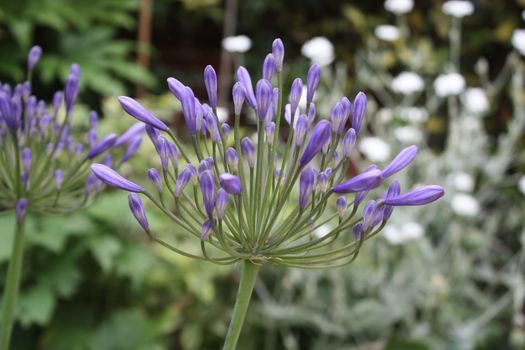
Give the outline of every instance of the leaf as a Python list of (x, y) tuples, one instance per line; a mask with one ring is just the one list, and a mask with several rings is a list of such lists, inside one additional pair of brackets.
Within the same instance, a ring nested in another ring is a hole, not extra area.
[(55, 306), (55, 299), (50, 288), (43, 285), (39, 285), (22, 294), (19, 298), (17, 309), (18, 318), (22, 325), (26, 327), (34, 323), (42, 325), (48, 323), (50, 319)]
[(110, 236), (103, 236), (99, 235), (90, 240), (88, 244), (92, 253), (94, 257), (97, 261), (102, 269), (107, 273), (113, 266), (113, 261), (115, 257), (121, 251), (122, 247), (121, 243), (117, 239)]

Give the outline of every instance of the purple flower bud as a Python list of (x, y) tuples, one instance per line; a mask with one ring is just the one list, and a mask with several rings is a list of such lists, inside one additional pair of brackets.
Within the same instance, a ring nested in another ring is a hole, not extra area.
[(80, 71), (81, 73), (80, 66), (77, 64), (75, 63), (70, 66), (70, 74), (75, 75), (78, 77), (80, 77)]
[(307, 118), (308, 116), (309, 125), (312, 125), (313, 121), (314, 122), (316, 115), (316, 111), (315, 104), (310, 102), (308, 112)]
[(229, 124), (227, 123), (222, 123), (221, 128), (222, 131), (224, 136), (225, 140), (228, 139), (229, 136), (231, 132), (231, 128)]
[(221, 187), (228, 193), (234, 195), (238, 194), (242, 192), (242, 185), (239, 177), (235, 175), (228, 173), (224, 173), (219, 176), (219, 182)]
[(173, 168), (176, 169), (178, 168), (178, 162), (179, 156), (178, 151), (176, 147), (173, 143), (169, 142), (167, 142), (166, 147), (167, 151), (167, 155), (172, 164)]
[(341, 133), (344, 129), (344, 112), (342, 104), (338, 102), (331, 108), (331, 113), (332, 129), (334, 133)]
[(378, 208), (378, 204), (376, 201), (372, 200), (366, 204), (364, 209), (363, 212), (363, 219), (362, 223), (363, 227), (363, 231), (366, 231), (378, 224), (380, 221), (382, 212), (383, 211)]
[(263, 63), (262, 72), (262, 78), (266, 80), (271, 81), (271, 80), (276, 69), (276, 63), (274, 58), (272, 54), (270, 52), (265, 58)]
[(99, 179), (103, 182), (110, 186), (131, 192), (135, 192), (139, 193), (145, 191), (141, 186), (130, 181), (126, 179), (112, 169), (102, 164), (95, 163), (91, 165), (91, 169), (93, 173)]
[(307, 77), (307, 104), (308, 104), (313, 101), (314, 95), (315, 92), (319, 84), (320, 80), (320, 76), (321, 72), (320, 67), (318, 64), (313, 64), (309, 69)]
[(146, 125), (142, 122), (139, 122), (134, 124), (129, 128), (121, 135), (119, 136), (114, 145), (115, 148), (120, 147), (125, 144), (128, 143), (133, 140), (138, 136), (142, 135), (145, 129)]
[(275, 63), (277, 71), (280, 72), (282, 71), (284, 58), (284, 46), (282, 40), (278, 38), (273, 41), (272, 46), (272, 54), (275, 60)]
[(211, 65), (207, 65), (204, 71), (204, 79), (209, 102), (214, 109), (217, 105), (217, 76), (215, 71)]
[(417, 146), (413, 145), (402, 150), (391, 162), (391, 163), (386, 166), (383, 171), (383, 178), (387, 178), (400, 171), (409, 165), (414, 159), (417, 153)]
[(22, 156), (23, 172), (25, 172), (27, 175), (30, 171), (31, 166), (32, 154), (31, 149), (27, 148), (24, 148), (22, 152)]
[(286, 104), (285, 107), (284, 115), (285, 119), (288, 123), (290, 125), (294, 128), (296, 124), (298, 119), (299, 119), (300, 111), (299, 109), (296, 109), (296, 111), (293, 115), (293, 121), (292, 119), (291, 106), (290, 104)]
[(159, 191), (157, 192), (162, 192), (162, 178), (159, 172), (154, 168), (150, 168), (147, 173), (148, 177), (148, 178), (156, 188)]
[(339, 216), (341, 219), (344, 215), (348, 206), (346, 197), (342, 196), (339, 196), (336, 202)]
[(295, 143), (296, 147), (300, 147), (303, 145), (306, 134), (309, 128), (309, 123), (307, 118), (306, 115), (301, 115), (298, 119), (294, 129), (295, 129)]
[(352, 232), (355, 240), (360, 240), (362, 236), (363, 232), (363, 224), (361, 223), (359, 223), (353, 227)]
[(209, 237), (211, 235), (213, 226), (212, 225), (210, 221), (210, 219), (206, 219), (203, 224), (201, 234), (201, 239), (202, 241), (206, 241)]
[(90, 196), (90, 195), (97, 187), (100, 182), (95, 174), (91, 173), (86, 177), (85, 196), (86, 198)]
[(140, 136), (137, 136), (129, 142), (129, 145), (120, 162), (121, 164), (129, 160), (134, 155), (135, 155), (139, 148), (141, 144), (142, 140), (142, 135), (138, 135)]
[(367, 104), (367, 100), (366, 96), (363, 92), (359, 92), (356, 96), (354, 100), (352, 115), (352, 126), (358, 135), (365, 116)]
[(302, 94), (303, 84), (301, 79), (300, 78), (296, 78), (293, 82), (291, 88), (289, 97), (290, 109), (292, 115), (294, 114), (298, 107)]
[(329, 175), (324, 172), (322, 172), (317, 176), (317, 180), (319, 187), (320, 191), (324, 193), (325, 192), (327, 191), (330, 177), (329, 176)]
[(55, 184), (57, 190), (60, 190), (63, 182), (64, 176), (64, 174), (62, 170), (61, 169), (57, 169), (54, 174)]
[(119, 96), (118, 99), (122, 107), (126, 113), (140, 121), (160, 130), (167, 131), (168, 129), (167, 125), (162, 122), (161, 120), (156, 117), (143, 106), (132, 98), (125, 96)]
[(211, 171), (207, 170), (201, 175), (200, 182), (200, 186), (202, 194), (203, 204), (206, 212), (209, 218), (213, 217), (213, 212), (215, 205), (215, 187), (213, 175)]
[(213, 111), (208, 105), (204, 104), (203, 107), (204, 114), (206, 118), (206, 128), (208, 131), (213, 142), (219, 142), (221, 139), (220, 134), (217, 123), (217, 119), (213, 112)]
[(181, 100), (182, 105), (183, 115), (190, 134), (195, 135), (198, 130), (197, 123), (197, 117), (195, 108), (196, 104), (195, 97), (193, 91), (188, 87), (186, 87), (185, 90), (182, 101)]
[(159, 157), (161, 161), (161, 165), (164, 170), (167, 170), (169, 166), (169, 160), (167, 146), (167, 141), (163, 136), (159, 136), (157, 140), (157, 150)]
[(444, 190), (441, 186), (435, 185), (426, 185), (409, 192), (396, 196), (384, 198), (384, 202), (386, 205), (399, 206), (411, 206), (424, 205), (435, 201), (440, 198), (444, 195)]
[(273, 90), (271, 84), (268, 80), (262, 79), (257, 82), (256, 88), (256, 92), (257, 114), (260, 120), (265, 119), (270, 108), (273, 95)]
[(55, 116), (57, 115), (63, 100), (63, 94), (61, 91), (57, 91), (53, 96), (52, 102), (53, 106), (53, 115)]
[(206, 161), (208, 165), (208, 169), (213, 169), (213, 168), (215, 164), (214, 159), (212, 157), (208, 157), (204, 160)]
[(241, 141), (240, 145), (242, 154), (244, 155), (247, 161), (250, 168), (253, 168), (255, 165), (255, 148), (252, 142), (248, 137), (244, 137)]
[(211, 169), (209, 162), (208, 163), (205, 159), (201, 160), (197, 168), (197, 173), (198, 171), (199, 176), (203, 174), (206, 171)]
[(225, 213), (229, 200), (229, 194), (222, 188), (220, 188), (217, 193), (216, 205), (215, 207), (218, 220), (219, 219), (223, 219), (225, 215)]
[[(394, 180), (389, 186), (387, 192), (384, 194), (383, 199), (395, 197), (399, 195), (400, 193), (400, 185), (398, 181)], [(392, 214), (394, 207), (386, 204), (383, 207), (383, 212), (382, 219), (383, 221), (387, 221), (390, 217)]]
[(244, 89), (244, 93), (246, 100), (248, 103), (252, 108), (256, 108), (256, 104), (257, 104), (250, 75), (248, 71), (244, 67), (240, 66), (237, 71), (237, 79)]
[(20, 118), (18, 118), (18, 114), (15, 110), (13, 101), (16, 97), (11, 98), (7, 95), (0, 94), (0, 114), (3, 120), (11, 131), (16, 131), (19, 127), (20, 122)]
[(245, 98), (245, 91), (241, 83), (237, 82), (238, 83), (235, 83), (232, 89), (232, 93), (234, 105), (234, 109), (235, 115), (240, 115)]
[(158, 146), (158, 139), (160, 136), (160, 134), (158, 130), (154, 128), (149, 125), (146, 125), (145, 129), (147, 134), (150, 139), (150, 140), (157, 150)]
[(26, 198), (19, 198), (16, 204), (16, 217), (18, 222), (21, 222), (24, 218), (27, 210), (28, 202)]
[(354, 147), (356, 142), (356, 133), (354, 129), (350, 128), (346, 133), (342, 141), (342, 148), (343, 156), (347, 158), (349, 158)]
[(381, 184), (382, 180), (382, 175), (381, 171), (377, 169), (372, 169), (374, 170), (366, 171), (358, 175), (347, 181), (333, 187), (332, 191), (336, 193), (347, 193), (360, 192), (370, 190), (377, 187)]
[(28, 56), (28, 70), (31, 71), (37, 63), (39, 60), (42, 54), (42, 48), (39, 46), (33, 46), (30, 50)]
[(128, 200), (130, 209), (133, 215), (142, 228), (147, 232), (149, 232), (149, 224), (145, 212), (143, 204), (139, 196), (135, 193), (130, 193), (128, 196)]
[(303, 166), (310, 162), (321, 150), (325, 144), (331, 139), (331, 125), (329, 121), (325, 120), (322, 120), (317, 123), (312, 132), (311, 136), (300, 160), (300, 165)]
[(238, 169), (238, 156), (237, 152), (234, 148), (230, 147), (226, 150), (225, 158), (228, 165), (232, 170), (237, 171)]
[(69, 113), (72, 109), (78, 95), (79, 87), (79, 74), (76, 73), (76, 70), (74, 70), (72, 65), (72, 69), (66, 82), (64, 96), (66, 111)]
[(187, 164), (183, 170), (182, 170), (177, 179), (175, 188), (174, 193), (175, 197), (179, 197), (182, 193), (182, 192), (187, 185), (190, 180), (196, 176), (197, 172), (197, 171), (193, 165), (189, 164)]
[(308, 167), (302, 172), (300, 176), (299, 191), (299, 205), (301, 209), (304, 209), (307, 205), (314, 187), (316, 178), (318, 173), (312, 168)]
[(90, 150), (87, 154), (87, 159), (92, 159), (97, 156), (101, 154), (111, 148), (115, 143), (117, 139), (117, 135), (115, 134), (110, 134), (104, 138), (97, 144), (93, 147)]
[(273, 143), (275, 131), (275, 128), (276, 126), (274, 122), (269, 122), (265, 123), (265, 140), (267, 144), (269, 144)]
[(344, 119), (342, 125), (343, 123), (343, 130), (350, 115), (352, 107), (352, 105), (350, 101), (347, 97), (344, 96), (341, 100), (340, 102), (342, 106), (343, 110)]
[(185, 85), (183, 84), (178, 80), (174, 78), (171, 77), (167, 79), (167, 81), (169, 89), (176, 98), (177, 98), (181, 103), (183, 99), (185, 94)]
[(272, 103), (273, 115), (277, 115), (279, 111), (278, 112), (279, 104), (279, 88), (275, 87), (272, 91), (273, 92)]

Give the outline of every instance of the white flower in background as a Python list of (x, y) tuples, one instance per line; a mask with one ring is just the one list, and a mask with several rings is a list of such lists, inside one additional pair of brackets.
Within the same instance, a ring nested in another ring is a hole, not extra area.
[(329, 225), (326, 224), (322, 225), (313, 231), (315, 232), (314, 233), (317, 238), (321, 238), (325, 236), (330, 233), (333, 229), (333, 227)]
[(419, 107), (404, 107), (399, 110), (399, 117), (406, 121), (413, 123), (423, 123), (428, 120), (428, 112), (425, 108)]
[(391, 42), (394, 41), (398, 40), (400, 36), (400, 31), (398, 27), (391, 25), (381, 25), (376, 27), (374, 32), (376, 37), (382, 40)]
[(474, 7), (472, 3), (468, 1), (458, 0), (446, 1), (442, 6), (442, 9), (445, 14), (458, 18), (461, 18), (470, 15), (474, 12)]
[(447, 74), (442, 74), (438, 76), (434, 82), (434, 86), (436, 93), (439, 97), (445, 97), (453, 95), (458, 95), (464, 91), (465, 87), (465, 80), (463, 76), (457, 73), (449, 73)]
[(521, 177), (518, 182), (518, 188), (520, 191), (521, 192), (525, 195), (525, 175), (521, 176)]
[(335, 57), (334, 47), (332, 43), (325, 37), (318, 36), (311, 39), (304, 43), (301, 49), (302, 55), (310, 59), (314, 63), (324, 66), (328, 65), (334, 61)]
[(252, 47), (252, 42), (250, 38), (244, 35), (240, 35), (236, 36), (232, 36), (226, 37), (222, 40), (222, 45), (225, 50), (229, 52), (236, 53), (243, 53), (248, 51)]
[(388, 108), (382, 108), (378, 110), (377, 115), (378, 119), (383, 123), (387, 123), (391, 121), (392, 120), (394, 115), (392, 109)]
[(217, 117), (220, 123), (223, 123), (227, 121), (229, 116), (229, 113), (227, 108), (223, 107), (217, 107), (216, 112), (217, 110)]
[(423, 227), (419, 224), (415, 222), (405, 222), (399, 229), (392, 225), (388, 225), (384, 228), (383, 233), (384, 236), (391, 245), (397, 245), (404, 244), (413, 240), (416, 240), (422, 237), (424, 233)]
[(489, 110), (489, 103), (488, 99), (484, 90), (480, 88), (468, 88), (463, 95), (463, 99), (462, 100), (465, 107), (469, 112), (476, 114), (482, 114)]
[[(303, 84), (301, 97), (299, 103), (299, 108), (304, 111), (306, 111), (307, 107), (307, 86)], [(315, 98), (315, 93), (314, 95), (314, 100)]]
[(385, 9), (390, 12), (395, 13), (393, 14), (400, 15), (405, 14), (409, 12), (413, 9), (414, 5), (414, 1), (412, 0), (386, 0), (384, 4)]
[(413, 72), (403, 72), (393, 78), (390, 85), (392, 90), (397, 93), (400, 93), (406, 95), (414, 94), (414, 93), (422, 91), (424, 88), (424, 82), (422, 78), (417, 74)]
[(391, 148), (386, 142), (381, 139), (377, 137), (364, 137), (359, 144), (359, 150), (372, 162), (382, 162), (387, 161), (389, 157), (391, 152)]
[(512, 44), (515, 48), (521, 55), (525, 56), (525, 29), (517, 29), (513, 31), (512, 40)]
[(396, 139), (403, 143), (408, 144), (416, 144), (421, 142), (423, 138), (422, 132), (416, 127), (411, 125), (406, 125), (408, 126), (399, 127), (394, 130), (394, 135)]
[(453, 175), (453, 185), (456, 190), (463, 192), (472, 192), (474, 189), (475, 184), (474, 179), (470, 174), (463, 172), (458, 172)]
[(471, 195), (459, 193), (459, 194), (454, 195), (451, 201), (451, 208), (456, 214), (460, 216), (471, 217), (478, 215), (480, 210), (480, 206), (478, 200)]

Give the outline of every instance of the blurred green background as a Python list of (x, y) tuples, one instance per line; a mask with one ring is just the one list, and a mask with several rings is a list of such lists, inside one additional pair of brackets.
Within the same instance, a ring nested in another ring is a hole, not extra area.
[[(525, 198), (518, 185), (525, 171), (523, 59), (512, 47), (513, 30), (524, 26), (525, 0), (474, 0), (475, 13), (462, 21), (461, 71), (469, 86), (484, 85), (484, 77), (493, 83), (494, 91), (485, 88), (491, 108), (480, 120), (470, 145), (457, 143), (454, 150), (448, 140), (454, 120), (462, 117), (467, 125), (457, 124), (466, 134), (473, 123), (466, 112), (451, 113), (446, 98), (433, 108), (429, 96), (434, 78), (446, 70), (449, 58), (450, 17), (442, 14), (442, 1), (418, 0), (409, 14), (399, 17), (385, 10), (382, 1), (302, 0), (149, 0), (0, 0), (0, 81), (12, 84), (23, 80), (27, 51), (36, 43), (45, 50), (33, 77), (37, 95), (48, 100), (62, 85), (72, 62), (80, 64), (82, 70), (80, 99), (83, 104), (102, 113), (104, 130), (122, 130), (130, 121), (120, 110), (115, 97), (122, 94), (141, 97), (146, 105), (164, 119), (180, 126), (180, 112), (164, 81), (171, 75), (193, 87), (199, 97), (205, 94), (202, 71), (208, 63), (218, 69), (227, 58), (220, 79), (231, 79), (234, 65), (241, 63), (257, 74), (274, 37), (284, 39), (287, 85), (296, 75), (304, 78), (310, 61), (300, 53), (303, 43), (315, 36), (326, 36), (335, 47), (335, 62), (323, 69), (323, 93), (352, 96), (361, 89), (371, 96), (369, 136), (383, 136), (407, 124), (398, 107), (408, 107), (405, 100), (382, 101), (370, 72), (387, 80), (405, 70), (416, 70), (425, 80), (427, 92), (409, 104), (428, 108), (428, 119), (420, 126), (427, 154), (406, 177), (412, 184), (429, 179), (455, 189), (449, 174), (468, 173), (475, 182), (470, 194), (479, 204), (477, 215), (461, 215), (450, 200), (411, 215), (399, 212), (398, 226), (415, 220), (425, 232), (423, 238), (397, 245), (381, 237), (365, 247), (354, 265), (331, 271), (304, 271), (265, 267), (258, 282), (239, 349), (458, 349), (525, 349)], [(222, 343), (238, 283), (237, 269), (184, 259), (148, 242), (129, 212), (125, 194), (107, 190), (89, 210), (64, 217), (29, 217), (29, 242), (12, 349), (82, 350), (87, 349), (218, 349)], [(0, 215), (0, 281), (5, 277), (12, 239), (13, 215)], [(250, 37), (253, 45), (247, 53), (230, 55), (222, 51), (221, 42), (225, 31)], [(387, 23), (410, 28), (410, 36), (388, 45), (374, 37), (374, 28)], [(151, 159), (152, 146), (147, 141), (127, 170), (136, 178), (143, 178), (148, 167), (156, 164)], [(149, 219), (156, 230), (170, 234), (171, 222), (151, 209)], [(172, 235), (178, 245), (192, 245), (196, 242)], [(443, 165), (432, 175), (427, 167), (430, 161)], [(354, 166), (359, 169), (368, 155), (364, 150)], [(404, 143), (395, 139), (392, 154)], [(226, 85), (224, 100), (229, 101), (230, 85)], [(483, 74), (483, 62), (490, 62), (490, 68)], [(415, 52), (423, 63), (414, 65)], [(394, 114), (387, 122), (380, 116)], [(469, 166), (456, 166), (459, 160)]]

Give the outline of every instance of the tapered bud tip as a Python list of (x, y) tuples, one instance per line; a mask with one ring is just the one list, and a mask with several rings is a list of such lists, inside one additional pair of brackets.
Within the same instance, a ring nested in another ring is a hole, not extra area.
[(320, 81), (320, 76), (321, 72), (320, 67), (318, 64), (313, 64), (310, 68), (308, 72), (307, 79), (307, 103), (309, 103), (313, 101), (314, 95)]
[(304, 209), (307, 205), (314, 187), (317, 176), (317, 172), (312, 168), (308, 167), (301, 173), (299, 185), (299, 204), (301, 209)]
[(119, 96), (118, 99), (122, 107), (126, 113), (140, 121), (141, 121), (157, 129), (165, 131), (169, 130), (166, 124), (156, 117), (143, 106), (132, 98), (125, 96)]
[(172, 93), (178, 100), (182, 102), (183, 99), (185, 94), (185, 85), (183, 84), (178, 80), (172, 77), (171, 77), (167, 79), (168, 87), (169, 89)]
[(26, 198), (21, 198), (17, 201), (16, 206), (16, 215), (17, 221), (21, 222), (24, 218), (27, 210), (28, 202)]
[(276, 69), (276, 65), (274, 57), (270, 52), (265, 58), (263, 62), (262, 73), (263, 80), (264, 79), (269, 80), (270, 82)]
[(312, 132), (311, 136), (300, 160), (300, 165), (303, 166), (310, 162), (322, 149), (325, 144), (330, 141), (331, 137), (331, 123), (326, 120), (322, 120), (317, 123)]
[(440, 198), (445, 194), (444, 190), (441, 186), (435, 185), (427, 185), (406, 193), (395, 196), (385, 198), (383, 202), (387, 205), (398, 206), (413, 206), (424, 205), (435, 201)]
[(238, 176), (228, 173), (222, 173), (219, 178), (219, 182), (221, 186), (227, 193), (235, 195), (241, 193), (242, 191), (242, 186), (240, 178)]
[(119, 174), (115, 171), (107, 166), (102, 164), (94, 163), (90, 167), (94, 175), (103, 182), (110, 186), (131, 192), (139, 193), (145, 191), (141, 186), (130, 181), (126, 179)]
[(303, 85), (302, 81), (300, 78), (296, 78), (293, 82), (291, 88), (289, 98), (291, 115), (294, 115), (299, 105), (300, 100), (302, 95)]
[(273, 41), (272, 46), (272, 54), (274, 57), (277, 71), (281, 72), (283, 67), (284, 55), (284, 45), (281, 39), (279, 38), (278, 38)]
[(130, 209), (133, 215), (142, 228), (147, 232), (149, 232), (149, 225), (148, 220), (146, 216), (143, 204), (139, 196), (135, 193), (130, 193), (128, 196), (128, 201)]
[(148, 174), (148, 178), (156, 188), (159, 192), (162, 192), (162, 179), (161, 175), (158, 171), (158, 170), (154, 168), (150, 168), (147, 173)]
[(204, 223), (203, 224), (201, 234), (201, 239), (202, 241), (206, 241), (208, 239), (212, 232), (213, 227), (209, 219), (206, 219)]
[(366, 113), (367, 99), (366, 95), (362, 92), (359, 92), (356, 96), (354, 100), (353, 108), (352, 113), (352, 127), (355, 129), (356, 133), (359, 133), (360, 129)]
[(255, 148), (252, 142), (248, 137), (244, 137), (241, 141), (241, 145), (240, 143), (242, 153), (245, 157), (246, 158), (250, 168), (253, 168), (255, 165)]
[(42, 48), (39, 46), (33, 46), (30, 50), (28, 56), (28, 70), (32, 70), (39, 60), (42, 54)]
[(92, 159), (110, 149), (116, 143), (117, 139), (117, 135), (115, 134), (110, 134), (104, 138), (97, 144), (95, 146), (91, 148), (87, 155), (87, 159)]
[(214, 213), (213, 212), (215, 205), (215, 184), (213, 176), (211, 171), (207, 170), (201, 174), (200, 181), (200, 186), (202, 194), (203, 204), (207, 214), (210, 219)]
[(338, 193), (352, 193), (366, 191), (370, 190), (379, 186), (383, 180), (381, 171), (377, 169), (371, 169), (373, 170), (366, 171), (358, 175), (347, 181), (335, 186), (332, 188), (333, 192)]
[(272, 101), (273, 97), (273, 89), (271, 84), (267, 79), (262, 79), (257, 82), (256, 88), (256, 93), (257, 113), (258, 117), (262, 120), (266, 117)]
[(414, 159), (417, 153), (417, 146), (413, 145), (402, 150), (394, 159), (391, 163), (387, 165), (383, 171), (383, 178), (387, 178), (400, 171), (407, 167)]
[(204, 71), (204, 78), (206, 90), (208, 95), (208, 99), (210, 103), (211, 106), (215, 108), (217, 105), (217, 77), (216, 73), (214, 69), (211, 65), (207, 65)]
[(237, 78), (239, 82), (242, 86), (243, 87), (246, 100), (248, 103), (252, 108), (256, 108), (256, 99), (255, 94), (253, 88), (252, 81), (249, 73), (246, 68), (242, 67), (238, 67), (237, 74)]
[(349, 158), (354, 147), (356, 143), (357, 136), (355, 130), (351, 127), (346, 133), (342, 141), (342, 147), (343, 155), (344, 157)]

